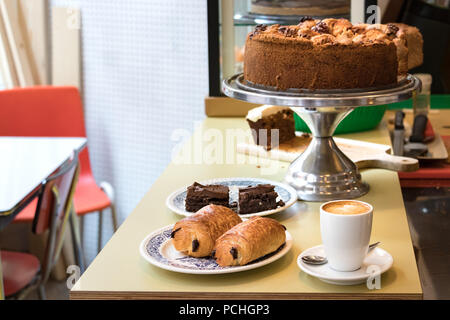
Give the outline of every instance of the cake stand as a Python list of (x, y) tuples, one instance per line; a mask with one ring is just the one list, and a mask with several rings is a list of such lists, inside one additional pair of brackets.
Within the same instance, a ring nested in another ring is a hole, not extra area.
[(285, 106), (289, 107), (302, 118), (311, 130), (313, 138), (307, 149), (295, 160), (291, 164), (285, 177), (285, 181), (296, 189), (300, 199), (308, 201), (322, 201), (357, 198), (367, 193), (369, 189), (368, 184), (362, 181), (360, 172), (356, 166), (337, 146), (332, 136), (339, 123), (356, 107), (388, 104), (408, 99), (414, 96), (421, 86), (420, 80), (409, 74), (395, 85), (375, 88), (343, 90), (311, 90), (291, 89), (283, 91), (250, 83), (244, 80), (243, 74), (238, 74), (223, 81), (223, 92), (229, 97), (252, 103)]

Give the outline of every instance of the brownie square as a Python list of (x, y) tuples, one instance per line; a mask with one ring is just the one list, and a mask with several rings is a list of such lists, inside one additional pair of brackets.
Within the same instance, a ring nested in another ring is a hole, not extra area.
[(222, 185), (203, 185), (195, 182), (187, 188), (187, 193), (185, 203), (185, 209), (190, 212), (195, 212), (207, 205), (212, 204), (221, 205), (229, 208), (229, 187)]
[(239, 189), (239, 214), (245, 214), (259, 212), (274, 209), (279, 206), (283, 206), (284, 202), (281, 200), (277, 202), (276, 200), (278, 196), (277, 192), (274, 191), (274, 186), (269, 184), (261, 184), (256, 186), (251, 186), (244, 188)]

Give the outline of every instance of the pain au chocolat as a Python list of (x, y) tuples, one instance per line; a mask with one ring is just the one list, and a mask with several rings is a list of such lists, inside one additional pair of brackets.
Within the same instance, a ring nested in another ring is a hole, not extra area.
[(401, 24), (373, 25), (362, 24), (354, 25), (345, 19), (328, 19), (320, 20), (304, 17), (298, 25), (286, 26), (274, 25), (270, 26), (258, 25), (255, 30), (247, 36), (244, 61), (244, 79), (252, 83), (284, 90), (291, 88), (308, 89), (342, 89), (367, 88), (396, 84), (399, 76), (406, 74), (408, 69), (422, 64), (422, 37), (418, 29)]
[(173, 245), (176, 250), (193, 257), (201, 257), (210, 256), (216, 241), (219, 237), (234, 226), (242, 222), (241, 218), (233, 211), (227, 207), (211, 204), (202, 208), (194, 214), (179, 221), (174, 225), (171, 235)]
[(285, 227), (275, 220), (270, 218), (255, 216), (231, 228), (216, 240), (213, 256), (217, 263), (222, 267), (231, 266), (245, 265), (253, 261), (277, 250), (286, 242), (286, 238)]

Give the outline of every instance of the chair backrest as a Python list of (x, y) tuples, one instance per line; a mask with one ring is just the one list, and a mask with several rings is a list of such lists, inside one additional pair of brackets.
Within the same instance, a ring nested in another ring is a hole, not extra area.
[(48, 236), (42, 270), (42, 281), (46, 282), (50, 274), (52, 268), (56, 262), (59, 256), (63, 242), (66, 228), (73, 203), (73, 195), (74, 195), (79, 172), (78, 159), (78, 153), (74, 152), (71, 158), (56, 172), (45, 181), (43, 182), (32, 227), (32, 231), (37, 234), (41, 234), (48, 230)]
[[(37, 87), (18, 88), (0, 91), (0, 136), (30, 136), (53, 137), (86, 137), (82, 101), (78, 89), (74, 87), (35, 86)], [(80, 154), (80, 159), (82, 174), (91, 171), (87, 147)]]

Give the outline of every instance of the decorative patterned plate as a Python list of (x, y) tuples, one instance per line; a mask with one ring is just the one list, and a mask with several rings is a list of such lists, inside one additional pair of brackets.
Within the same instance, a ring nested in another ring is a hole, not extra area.
[(176, 272), (192, 274), (217, 274), (232, 273), (254, 269), (268, 264), (282, 257), (289, 251), (292, 246), (293, 241), (290, 233), (286, 230), (286, 242), (281, 248), (274, 252), (243, 266), (223, 267), (219, 266), (213, 258), (196, 258), (187, 256), (179, 252), (173, 247), (170, 235), (172, 231), (173, 225), (169, 225), (156, 231), (147, 236), (140, 244), (140, 254), (145, 260), (154, 265), (163, 269)]
[[(238, 189), (243, 187), (254, 186), (260, 184), (270, 184), (275, 186), (275, 190), (279, 196), (276, 201), (281, 200), (286, 204), (275, 209), (240, 215), (243, 218), (247, 218), (253, 216), (264, 216), (276, 213), (282, 211), (291, 206), (297, 201), (297, 194), (295, 190), (288, 185), (281, 183), (269, 180), (257, 178), (245, 178), (239, 177), (237, 178), (221, 178), (198, 182), (204, 185), (214, 184), (227, 185), (230, 189), (230, 203), (238, 201)], [(167, 207), (174, 212), (180, 215), (187, 216), (191, 215), (194, 213), (185, 210), (185, 202), (188, 185), (174, 192), (167, 198), (166, 203)]]

